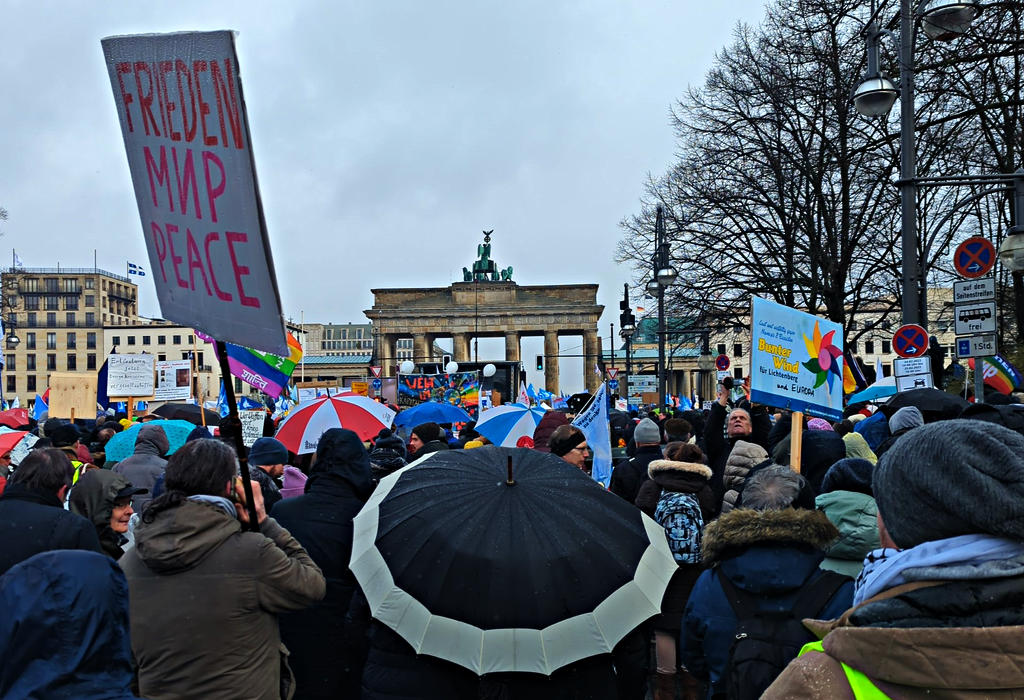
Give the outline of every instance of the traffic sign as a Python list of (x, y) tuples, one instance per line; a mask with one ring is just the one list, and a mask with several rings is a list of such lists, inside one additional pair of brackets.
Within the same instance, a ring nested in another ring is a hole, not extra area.
[(980, 277), (989, 272), (995, 263), (996, 257), (995, 248), (991, 241), (982, 237), (972, 237), (961, 243), (957, 248), (954, 254), (954, 265), (958, 273), (965, 278), (972, 279)]
[(381, 377), (382, 367), (380, 366), (370, 366), (369, 368), (371, 373), (373, 377)]
[(378, 376), (372, 379), (371, 385), (375, 391), (379, 391), (382, 387), (382, 381)]
[(956, 335), (966, 335), (984, 333), (994, 333), (996, 329), (996, 306), (994, 301), (965, 305), (958, 305), (954, 307), (954, 322)]
[(995, 335), (978, 335), (959, 338), (956, 339), (956, 349), (958, 358), (962, 358), (985, 357), (995, 355), (997, 351), (997, 343)]
[(994, 278), (987, 277), (982, 279), (954, 282), (954, 304), (968, 304), (977, 302), (993, 300), (995, 297), (995, 285)]
[(618, 372), (619, 372), (619, 368), (612, 367), (608, 367), (606, 370), (609, 380), (616, 380)]
[(717, 370), (722, 371), (728, 370), (731, 364), (730, 358), (726, 354), (721, 354), (715, 358), (715, 365)]
[(906, 324), (897, 329), (893, 337), (892, 346), (896, 354), (901, 357), (918, 357), (926, 353), (929, 341), (927, 333), (923, 327), (915, 324)]
[(934, 388), (933, 376), (930, 372), (926, 374), (919, 374), (896, 377), (896, 384), (897, 392), (901, 392), (919, 388)]
[(609, 381), (608, 379), (607, 385), (609, 389), (614, 390), (618, 388), (619, 384), (618, 380), (614, 379), (610, 379)]
[(919, 357), (901, 358), (894, 360), (894, 375), (898, 377), (931, 373), (931, 357), (924, 355)]

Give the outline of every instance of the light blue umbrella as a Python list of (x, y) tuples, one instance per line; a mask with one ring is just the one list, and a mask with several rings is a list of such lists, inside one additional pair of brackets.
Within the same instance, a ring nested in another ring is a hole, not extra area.
[(874, 401), (880, 398), (888, 397), (898, 393), (894, 377), (884, 377), (861, 391), (854, 394), (849, 397), (848, 404), (867, 401)]
[(143, 425), (156, 425), (162, 427), (168, 439), (170, 445), (167, 455), (172, 454), (185, 443), (187, 436), (197, 427), (193, 423), (182, 420), (154, 420), (147, 423), (136, 423), (125, 430), (117, 434), (106, 443), (105, 448), (106, 462), (112, 464), (123, 460), (133, 455), (137, 436)]
[(474, 429), (496, 445), (507, 447), (515, 447), (518, 439), (524, 436), (532, 437), (545, 412), (543, 409), (525, 407), (520, 404), (508, 404), (488, 409), (482, 412), (480, 417)]
[(394, 426), (410, 426), (414, 427), (421, 424), (430, 422), (439, 423), (459, 423), (472, 421), (472, 417), (461, 407), (444, 402), (428, 401), (402, 411), (398, 413), (394, 420)]

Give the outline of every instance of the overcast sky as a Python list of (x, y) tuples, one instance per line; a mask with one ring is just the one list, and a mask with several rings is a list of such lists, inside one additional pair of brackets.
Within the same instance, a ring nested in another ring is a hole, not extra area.
[[(126, 260), (149, 266), (100, 41), (107, 35), (230, 28), (239, 31), (237, 46), (263, 200), (286, 317), (326, 322), (365, 322), (373, 287), (443, 286), (462, 279), (462, 267), (471, 265), (483, 229), (494, 229), (492, 256), (501, 268), (513, 265), (518, 284), (600, 283), (598, 301), (607, 308), (599, 330), (607, 339), (629, 271), (612, 262), (621, 219), (637, 210), (646, 173), (662, 173), (673, 159), (674, 141), (668, 122), (669, 106), (691, 85), (700, 85), (716, 51), (729, 43), (737, 22), (757, 24), (763, 12), (764, 0), (621, 2), (607, 0), (522, 2), (369, 1), (361, 2), (65, 2), (0, 0), (0, 205), (8, 209), (0, 258), (15, 249), (26, 267), (91, 266), (96, 248), (99, 267), (124, 275)], [(141, 282), (140, 313), (160, 316), (151, 275)], [(580, 389), (579, 360), (563, 361), (563, 389)], [(542, 351), (540, 339), (525, 339), (523, 358)], [(481, 357), (501, 352), (498, 343), (481, 343)], [(580, 352), (578, 339), (562, 342), (562, 352)]]

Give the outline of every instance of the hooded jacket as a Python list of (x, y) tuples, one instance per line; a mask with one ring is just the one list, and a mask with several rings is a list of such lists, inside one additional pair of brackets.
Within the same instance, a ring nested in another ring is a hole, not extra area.
[(30, 488), (18, 483), (9, 483), (0, 499), (0, 543), (0, 575), (15, 565), (43, 551), (63, 549), (79, 549), (103, 552), (95, 529), (87, 519), (65, 510), (55, 494)]
[(535, 449), (541, 452), (551, 452), (548, 443), (551, 435), (560, 425), (569, 425), (569, 420), (564, 412), (553, 410), (551, 411), (546, 411), (534, 431), (533, 436)]
[(847, 576), (856, 577), (862, 569), (864, 557), (870, 552), (881, 547), (877, 522), (877, 506), (873, 497), (865, 494), (846, 490), (837, 490), (817, 496), (815, 503), (818, 509), (823, 511), (839, 532), (839, 539), (826, 548), (826, 557), (821, 564), (821, 568), (838, 572)]
[(155, 514), (152, 522), (141, 521), (135, 528), (135, 545), (120, 561), (129, 583), (131, 598), (131, 646), (138, 665), (139, 690), (144, 697), (155, 700), (183, 698), (277, 700), (280, 696), (280, 639), (276, 614), (308, 607), (323, 598), (325, 591), (324, 577), (300, 544), (272, 518), (266, 518), (257, 532), (242, 532), (239, 521), (217, 506), (206, 502), (188, 500)]
[(767, 452), (762, 446), (737, 439), (726, 461), (723, 480), (726, 491), (723, 497), (721, 508), (721, 513), (727, 513), (734, 509), (745, 481), (751, 469), (767, 460), (768, 456)]
[(128, 631), (128, 590), (122, 570), (107, 557), (95, 552), (79, 551), (52, 551), (38, 554), (10, 569), (0, 580), (0, 657), (0, 697), (11, 700), (22, 698), (113, 700), (127, 700), (135, 697), (130, 690), (133, 673)]
[(274, 517), (306, 550), (325, 575), (327, 594), (321, 602), (305, 610), (279, 616), (282, 639), (291, 652), (290, 663), (296, 678), (296, 699), (358, 697), (359, 669), (347, 668), (343, 662), (349, 642), (344, 629), (345, 616), (357, 584), (348, 567), (353, 537), (352, 520), (362, 507), (371, 490), (369, 456), (355, 432), (343, 429), (330, 429), (319, 440), (316, 459), (304, 495), (282, 501), (275, 506)]
[(136, 487), (147, 489), (149, 493), (132, 496), (132, 506), (134, 511), (141, 513), (146, 504), (153, 498), (153, 491), (157, 478), (163, 474), (168, 461), (163, 457), (169, 451), (169, 440), (161, 426), (148, 424), (141, 427), (137, 436), (133, 455), (115, 465), (112, 471), (122, 475)]
[(764, 698), (795, 699), (851, 697), (850, 686), (840, 661), (861, 672), (880, 690), (891, 698), (1016, 698), (1024, 695), (1024, 615), (1021, 604), (1024, 576), (1003, 578), (953, 581), (918, 581), (884, 591), (830, 622), (806, 620), (804, 624), (822, 640), (824, 653), (808, 653), (794, 660), (766, 691)]
[(117, 494), (120, 490), (131, 485), (122, 475), (106, 470), (92, 470), (82, 476), (71, 491), (69, 505), (71, 511), (90, 520), (95, 528), (104, 552), (117, 561), (123, 554), (122, 544), (128, 540), (113, 530), (110, 526), (114, 502)]
[[(760, 511), (738, 508), (709, 524), (705, 529), (702, 545), (704, 565), (714, 568), (701, 574), (694, 587), (686, 606), (680, 638), (680, 659), (689, 671), (699, 678), (711, 680), (711, 692), (724, 692), (723, 683), (737, 620), (716, 576), (726, 576), (735, 587), (759, 596), (763, 601), (763, 609), (787, 610), (793, 606), (802, 588), (821, 575), (819, 566), (824, 556), (823, 549), (837, 537), (838, 531), (820, 511), (797, 509)], [(837, 616), (852, 603), (853, 580), (840, 587), (822, 611), (821, 617)]]

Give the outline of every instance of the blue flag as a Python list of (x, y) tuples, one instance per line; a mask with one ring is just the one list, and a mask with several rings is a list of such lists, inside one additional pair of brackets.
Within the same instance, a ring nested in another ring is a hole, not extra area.
[(48, 405), (43, 400), (41, 396), (37, 393), (35, 397), (35, 400), (33, 408), (33, 416), (36, 420), (40, 420), (43, 414), (48, 411)]
[(221, 380), (220, 387), (220, 391), (217, 404), (219, 413), (221, 417), (227, 416), (230, 412), (227, 401), (226, 391), (223, 380)]
[(607, 489), (609, 485), (612, 471), (611, 437), (608, 419), (606, 383), (602, 383), (594, 397), (586, 408), (577, 417), (571, 424), (580, 429), (586, 438), (592, 455), (592, 477)]

